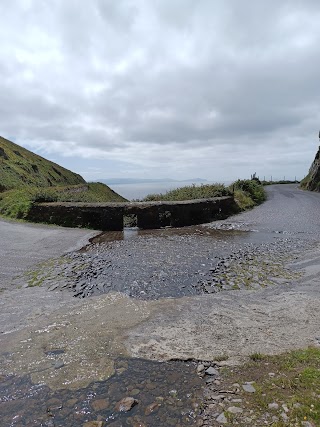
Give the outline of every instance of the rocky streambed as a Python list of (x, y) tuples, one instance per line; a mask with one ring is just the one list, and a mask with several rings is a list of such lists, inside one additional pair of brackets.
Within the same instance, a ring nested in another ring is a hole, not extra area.
[(147, 300), (163, 298), (173, 298), (219, 292), (223, 290), (243, 290), (256, 289), (281, 283), (288, 283), (300, 275), (289, 270), (287, 264), (295, 260), (301, 252), (313, 244), (308, 240), (290, 237), (275, 233), (268, 235), (251, 231), (217, 230), (199, 226), (186, 228), (182, 230), (172, 229), (151, 231), (127, 240), (111, 240), (115, 233), (105, 233), (94, 239), (95, 243), (88, 244), (85, 249), (45, 263), (36, 270), (28, 273), (26, 286), (46, 286), (49, 291), (68, 290), (74, 297), (83, 298), (110, 292), (120, 292), (131, 297)]

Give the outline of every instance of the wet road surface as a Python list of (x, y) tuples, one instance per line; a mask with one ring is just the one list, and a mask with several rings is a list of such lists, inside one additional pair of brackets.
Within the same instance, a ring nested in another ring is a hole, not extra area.
[[(210, 360), (220, 355), (233, 356), (262, 351), (271, 352), (312, 344), (319, 324), (315, 310), (318, 305), (319, 252), (313, 250), (320, 241), (320, 195), (299, 190), (294, 186), (273, 186), (268, 188), (268, 201), (254, 210), (206, 226), (184, 229), (141, 232), (128, 231), (124, 241), (122, 234), (108, 233), (96, 238), (85, 249), (39, 267), (36, 275), (23, 279), (42, 286), (3, 292), (0, 320), (2, 332), (0, 366), (3, 371), (0, 382), (4, 391), (2, 399), (7, 425), (84, 426), (87, 421), (94, 420), (109, 426), (134, 426), (193, 425), (199, 414), (195, 410), (201, 402), (199, 379), (192, 364), (184, 368), (177, 362), (160, 363), (155, 360), (188, 359)], [(68, 241), (68, 230), (60, 230), (65, 239), (61, 248), (36, 237), (34, 256), (22, 262), (23, 269), (35, 262), (41, 245), (45, 245), (44, 255), (40, 255), (41, 260), (58, 256), (77, 241), (75, 235)], [(132, 395), (140, 402), (127, 413), (114, 412), (116, 400)], [(75, 371), (86, 372), (93, 379), (90, 384), (76, 387)], [(92, 291), (93, 298), (72, 298), (77, 287)], [(8, 258), (6, 280), (16, 274), (14, 256)], [(110, 297), (113, 303), (107, 302), (102, 293), (119, 292), (126, 297)], [(19, 253), (19, 223), (11, 251)], [(41, 404), (37, 405), (38, 387), (44, 395)], [(101, 378), (109, 360), (111, 374)], [(7, 233), (0, 225), (1, 242)], [(16, 306), (21, 306), (21, 316), (16, 316)], [(290, 270), (286, 265), (295, 263), (297, 269)], [(217, 425), (214, 420), (202, 425)], [(73, 383), (73, 389), (68, 389), (67, 382)], [(301, 261), (301, 254), (311, 253)], [(122, 359), (134, 355), (137, 359)], [(52, 383), (52, 388), (40, 388)]]
[(64, 253), (83, 246), (92, 237), (97, 233), (92, 231), (76, 229), (64, 229), (60, 227), (48, 226), (42, 226), (37, 224), (20, 223), (0, 218), (0, 288), (7, 285), (9, 280), (33, 266), (35, 266), (40, 262), (50, 258), (60, 256)]

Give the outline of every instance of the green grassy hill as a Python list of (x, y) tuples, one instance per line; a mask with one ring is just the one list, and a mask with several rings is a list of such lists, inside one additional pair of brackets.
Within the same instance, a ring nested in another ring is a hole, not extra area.
[(95, 202), (122, 202), (127, 200), (102, 183), (87, 183), (80, 175), (75, 173), (39, 156), (24, 148), (4, 138), (0, 137), (0, 214), (13, 218), (25, 218), (33, 203), (47, 201)]
[(22, 188), (27, 186), (46, 187), (62, 186), (71, 185), (84, 184), (85, 180), (81, 176), (39, 156), (24, 148), (10, 141), (0, 137), (0, 183), (2, 191), (17, 188)]

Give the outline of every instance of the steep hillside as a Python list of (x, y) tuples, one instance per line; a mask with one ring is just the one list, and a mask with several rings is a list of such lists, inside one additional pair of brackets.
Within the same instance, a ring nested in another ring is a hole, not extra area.
[(15, 188), (22, 188), (27, 186), (40, 187), (48, 187), (72, 185), (82, 184), (86, 182), (81, 176), (39, 156), (24, 148), (10, 141), (0, 137), (0, 191), (3, 191)]
[(306, 177), (302, 180), (300, 186), (307, 190), (320, 192), (320, 146), (318, 150), (318, 151)]
[(66, 169), (31, 152), (18, 145), (0, 137), (0, 214), (6, 216), (13, 218), (27, 218), (29, 211), (34, 203), (46, 201), (50, 202), (61, 201), (94, 203), (99, 202), (123, 202), (127, 200), (102, 183), (87, 183), (81, 176)]

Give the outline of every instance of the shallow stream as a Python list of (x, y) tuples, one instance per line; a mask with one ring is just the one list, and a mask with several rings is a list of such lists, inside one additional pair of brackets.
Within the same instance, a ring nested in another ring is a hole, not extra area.
[[(4, 427), (23, 426), (71, 427), (84, 425), (87, 421), (103, 421), (105, 426), (146, 426), (150, 427), (173, 426), (185, 426), (194, 425), (201, 406), (203, 381), (199, 378), (195, 371), (196, 365), (191, 362), (169, 362), (163, 363), (134, 359), (117, 359), (116, 364), (116, 374), (107, 381), (91, 383), (88, 387), (77, 390), (67, 390), (51, 391), (46, 385), (33, 385), (28, 377), (0, 376), (0, 398), (1, 418), (0, 425)], [(127, 412), (116, 410), (116, 403), (126, 397), (131, 397), (135, 399), (134, 407)]]

